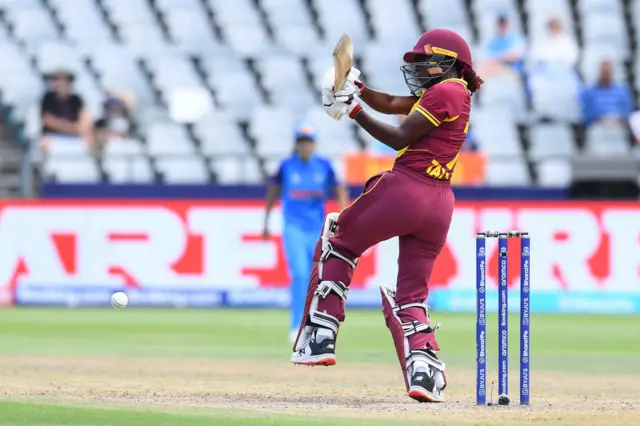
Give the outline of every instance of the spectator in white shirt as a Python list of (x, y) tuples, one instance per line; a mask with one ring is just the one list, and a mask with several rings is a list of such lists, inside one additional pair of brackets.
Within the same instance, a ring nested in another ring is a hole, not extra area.
[(575, 66), (578, 60), (579, 54), (579, 48), (574, 38), (565, 32), (562, 20), (557, 17), (551, 17), (548, 22), (548, 32), (546, 37), (535, 40), (531, 52), (531, 59), (537, 64), (542, 63), (565, 64), (571, 67)]

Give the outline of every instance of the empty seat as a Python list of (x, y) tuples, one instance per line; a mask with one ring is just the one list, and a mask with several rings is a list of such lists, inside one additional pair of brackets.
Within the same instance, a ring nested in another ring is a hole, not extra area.
[(509, 110), (497, 109), (477, 111), (471, 119), (481, 151), (488, 155), (501, 156), (513, 156), (522, 154), (522, 149), (517, 132), (514, 119)]
[(577, 7), (579, 14), (583, 17), (590, 15), (618, 14), (621, 15), (622, 13), (622, 5), (620, 0), (579, 0), (577, 3)]
[(147, 134), (147, 143), (149, 153), (158, 156), (169, 156), (173, 154), (192, 154), (194, 151), (194, 146), (188, 138), (185, 128), (179, 125), (171, 123), (154, 123), (149, 128)]
[(29, 47), (36, 46), (42, 42), (49, 40), (53, 40), (58, 39), (59, 35), (51, 17), (43, 8), (35, 8), (31, 9), (22, 9), (16, 12), (13, 18), (14, 34), (17, 39), (26, 43)]
[(176, 89), (197, 87), (201, 87), (202, 85), (193, 65), (185, 59), (179, 56), (168, 56), (166, 57), (149, 59), (147, 63), (154, 74), (154, 82), (161, 91), (170, 91)]
[(490, 186), (525, 186), (531, 184), (531, 178), (526, 164), (523, 158), (519, 157), (501, 158), (489, 157), (486, 164), (485, 179), (485, 183)]
[(58, 18), (63, 27), (65, 35), (71, 40), (85, 42), (99, 40), (111, 40), (111, 32), (104, 18), (93, 0), (54, 0), (51, 2)]
[(62, 183), (90, 183), (100, 181), (100, 175), (94, 158), (90, 155), (86, 145), (81, 139), (73, 137), (62, 137), (52, 136), (48, 138), (48, 146), (46, 158), (44, 164), (44, 173), (47, 178), (51, 178)]
[(395, 0), (392, 2), (385, 0), (369, 0), (367, 4), (370, 15), (372, 24), (375, 30), (377, 40), (390, 42), (399, 45), (412, 45), (421, 33), (418, 24), (416, 16), (409, 0)]
[(162, 174), (165, 182), (178, 184), (187, 183), (205, 183), (209, 181), (209, 175), (208, 170), (202, 158), (195, 155), (181, 155), (179, 156), (164, 157), (157, 159), (156, 164), (159, 170)]
[(239, 24), (250, 26), (251, 25), (261, 26), (261, 20), (257, 10), (253, 5), (250, 0), (221, 1), (217, 0), (206, 0), (209, 6), (216, 16), (216, 21), (222, 25), (228, 27), (233, 27)]
[(568, 159), (560, 158), (542, 160), (536, 164), (537, 181), (539, 185), (546, 187), (551, 187), (566, 188), (571, 184), (572, 178), (572, 173), (570, 161)]
[(552, 71), (546, 72), (538, 72), (532, 75), (529, 80), (529, 85), (532, 95), (532, 102), (535, 115), (539, 117), (550, 118), (557, 120), (576, 123), (581, 119), (581, 113), (579, 99), (581, 88), (581, 82), (572, 70), (561, 67), (558, 73)]
[(225, 184), (255, 184), (264, 182), (264, 176), (258, 165), (256, 159), (251, 157), (244, 158), (235, 158), (215, 159), (210, 162), (211, 167), (217, 177), (218, 183)]
[(482, 87), (481, 98), (481, 106), (488, 108), (507, 108), (515, 119), (519, 122), (525, 121), (526, 117), (526, 104), (523, 84), (519, 78), (510, 78), (506, 77), (501, 79), (495, 78), (488, 79)]
[(235, 117), (246, 119), (253, 113), (253, 110), (261, 104), (261, 98), (256, 95), (258, 92), (254, 80), (248, 75), (239, 74), (238, 76), (230, 75), (209, 76), (207, 80), (209, 84), (215, 92), (218, 103), (227, 110), (233, 113)]
[(299, 56), (310, 56), (314, 53), (314, 49), (310, 48), (319, 44), (320, 42), (318, 35), (312, 26), (293, 25), (291, 26), (278, 26), (274, 28), (274, 33), (276, 42), (291, 52)]
[(240, 55), (244, 57), (249, 57), (263, 55), (274, 49), (270, 39), (264, 28), (259, 24), (251, 24), (241, 23), (234, 26), (227, 26), (223, 28), (223, 33), (229, 45)]
[(203, 13), (202, 7), (202, 3), (198, 0), (156, 0), (155, 3), (159, 10), (165, 13), (169, 13), (181, 10), (191, 10), (201, 12)]
[(237, 124), (233, 117), (229, 114), (213, 112), (205, 116), (194, 125), (194, 129), (195, 135), (200, 139), (202, 154), (209, 155), (243, 155), (249, 153), (249, 147), (244, 140)]
[(419, 0), (417, 4), (418, 8), (424, 19), (425, 25), (428, 29), (439, 28), (444, 28), (447, 26), (469, 26), (469, 20), (466, 6), (463, 0), (450, 0), (446, 7), (442, 7), (442, 3), (437, 0)]
[[(625, 24), (622, 16), (612, 16), (590, 15), (582, 20), (584, 45), (588, 45), (611, 46), (607, 51), (615, 54), (624, 58), (628, 57), (629, 51), (629, 42)], [(611, 52), (614, 48), (616, 52)]]
[(629, 136), (627, 129), (621, 125), (594, 124), (587, 129), (585, 149), (588, 153), (606, 156), (607, 155), (624, 155), (630, 153)]
[(173, 40), (177, 45), (180, 51), (191, 54), (205, 54), (216, 47), (217, 43), (210, 25), (203, 10), (200, 8), (196, 9), (178, 9), (166, 14), (165, 19), (169, 32)]
[[(325, 39), (329, 44), (335, 44), (339, 38), (344, 33), (348, 33), (353, 41), (354, 45), (357, 49), (370, 41), (369, 38), (362, 9), (356, 0), (315, 0), (314, 5), (317, 12), (319, 22), (324, 31)], [(335, 13), (338, 9), (341, 13)]]
[(529, 132), (530, 142), (529, 156), (533, 159), (540, 159), (558, 157), (567, 157), (575, 153), (575, 148), (572, 131), (567, 124), (539, 124), (532, 126)]
[(120, 157), (111, 157), (103, 159), (103, 167), (107, 175), (110, 182), (115, 183), (150, 183), (156, 178), (150, 164), (148, 157), (141, 155), (131, 155)]
[(261, 107), (256, 109), (252, 119), (249, 124), (249, 135), (258, 140), (266, 136), (271, 136), (280, 137), (284, 140), (291, 140), (293, 129), (294, 131), (294, 117), (292, 111), (285, 108)]

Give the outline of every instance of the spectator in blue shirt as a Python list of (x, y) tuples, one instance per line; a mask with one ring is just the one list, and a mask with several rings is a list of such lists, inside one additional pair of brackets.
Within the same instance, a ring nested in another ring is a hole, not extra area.
[(595, 123), (612, 124), (622, 124), (627, 121), (633, 109), (633, 99), (631, 91), (626, 83), (619, 83), (614, 81), (614, 71), (613, 64), (610, 60), (606, 60), (601, 63), (598, 81), (592, 86), (584, 90), (582, 94), (582, 107), (584, 124), (588, 126)]
[(290, 341), (294, 341), (302, 319), (309, 277), (311, 273), (313, 252), (323, 226), (326, 215), (324, 204), (334, 190), (335, 192), (339, 209), (345, 208), (348, 200), (346, 189), (340, 184), (332, 167), (328, 160), (314, 153), (316, 145), (316, 134), (310, 126), (302, 125), (295, 130), (295, 151), (293, 155), (283, 160), (276, 174), (269, 185), (266, 198), (266, 211), (263, 235), (266, 240), (270, 235), (268, 224), (270, 212), (277, 199), (281, 196), (284, 221), (283, 242), (291, 280), (291, 294)]
[(521, 75), (524, 67), (524, 60), (526, 45), (525, 38), (521, 32), (511, 28), (507, 15), (500, 15), (497, 22), (496, 34), (489, 40), (484, 49), (484, 60), (481, 66), (481, 73), (488, 76), (497, 75), (514, 72)]

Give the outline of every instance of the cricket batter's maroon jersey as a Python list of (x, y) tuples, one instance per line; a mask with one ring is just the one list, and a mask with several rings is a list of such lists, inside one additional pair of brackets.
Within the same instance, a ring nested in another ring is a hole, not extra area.
[(467, 82), (461, 79), (453, 78), (443, 81), (424, 91), (420, 99), (416, 102), (411, 111), (417, 111), (430, 121), (436, 128), (422, 139), (399, 151), (395, 163), (435, 179), (449, 181), (454, 172), (460, 149), (466, 138), (469, 126), (469, 119), (471, 104), (471, 97), (467, 87)]

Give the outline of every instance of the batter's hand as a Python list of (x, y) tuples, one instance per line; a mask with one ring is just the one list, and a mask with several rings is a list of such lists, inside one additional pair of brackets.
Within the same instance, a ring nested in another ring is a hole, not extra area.
[(338, 89), (334, 89), (335, 73), (335, 68), (331, 67), (323, 74), (322, 89), (323, 93), (327, 91), (341, 96), (354, 98), (360, 96), (365, 87), (364, 83), (360, 82), (358, 79), (361, 73), (358, 69), (352, 67), (342, 87)]
[(334, 94), (327, 91), (323, 90), (323, 105), (326, 113), (331, 117), (336, 120), (341, 120), (347, 113), (347, 108), (346, 104), (339, 102), (338, 103), (333, 95)]

